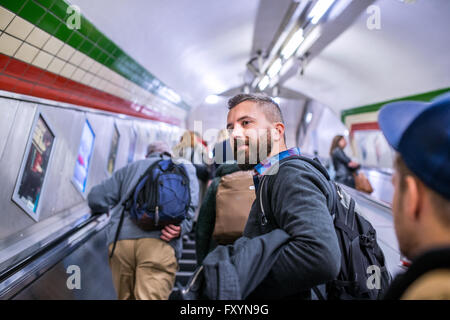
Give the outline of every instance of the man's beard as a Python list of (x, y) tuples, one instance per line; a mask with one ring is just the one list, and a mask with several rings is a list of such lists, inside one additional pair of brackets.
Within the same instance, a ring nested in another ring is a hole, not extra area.
[[(246, 136), (244, 141), (244, 139), (234, 139), (233, 155), (235, 160), (237, 161), (238, 167), (242, 170), (251, 170), (260, 162), (268, 157), (272, 150), (272, 136), (269, 129), (258, 136), (257, 141), (251, 140)], [(247, 148), (237, 151), (238, 147), (246, 144)]]

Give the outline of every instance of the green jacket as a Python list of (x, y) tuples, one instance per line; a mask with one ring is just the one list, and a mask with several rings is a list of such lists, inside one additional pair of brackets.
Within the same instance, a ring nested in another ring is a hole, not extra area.
[(215, 225), (216, 213), (216, 193), (222, 176), (224, 176), (240, 170), (237, 164), (221, 164), (216, 171), (216, 176), (212, 181), (206, 193), (197, 219), (196, 228), (196, 253), (198, 265), (200, 265), (209, 252), (216, 248), (217, 244), (212, 237)]

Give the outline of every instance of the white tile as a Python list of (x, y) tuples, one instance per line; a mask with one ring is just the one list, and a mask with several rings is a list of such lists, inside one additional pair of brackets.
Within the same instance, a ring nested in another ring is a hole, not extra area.
[(110, 77), (108, 73), (108, 69), (107, 69), (102, 65), (100, 65), (100, 68), (98, 72), (97, 71), (98, 76), (99, 76), (109, 81), (111, 77)]
[(14, 18), (15, 14), (4, 8), (0, 6), (0, 30), (4, 30), (12, 20)]
[(94, 87), (94, 88), (98, 89), (99, 84), (100, 82), (100, 78), (99, 78), (95, 76), (93, 76), (93, 80), (91, 81), (90, 86)]
[(57, 56), (66, 61), (68, 61), (75, 52), (75, 48), (74, 50), (70, 45), (66, 44), (64, 44), (60, 51), (57, 54)]
[(100, 81), (99, 88), (98, 86), (99, 90), (106, 91), (105, 88), (107, 87), (108, 83), (108, 82), (102, 79)]
[(81, 80), (85, 74), (86, 72), (79, 68), (78, 67), (76, 71), (75, 71), (71, 77), (72, 80), (79, 82), (81, 82)]
[(64, 44), (62, 41), (52, 36), (45, 44), (43, 48), (45, 50), (54, 55), (58, 54), (57, 53), (61, 48)]
[(53, 57), (53, 56), (43, 51), (40, 51), (35, 58), (32, 63), (34, 65), (43, 69), (46, 69), (48, 66)]
[(15, 16), (13, 20), (9, 25), (5, 31), (10, 34), (15, 36), (23, 40), (28, 36), (34, 27), (34, 25), (23, 19), (18, 16)]
[(86, 85), (91, 86), (91, 83), (94, 78), (94, 76), (88, 72), (86, 72), (84, 76), (81, 80), (82, 83)]
[(71, 78), (71, 77), (74, 72), (76, 68), (71, 64), (70, 63), (66, 63), (60, 73), (60, 75), (61, 75), (67, 78)]
[(47, 69), (49, 71), (58, 74), (60, 73), (65, 64), (65, 61), (62, 60), (56, 57), (55, 57), (50, 64)]
[(71, 63), (77, 66), (81, 66), (80, 65), (87, 56), (84, 54), (78, 51), (76, 51), (73, 55), (70, 60)]
[(35, 27), (26, 39), (25, 41), (34, 45), (38, 47), (38, 48), (42, 48), (43, 46), (50, 37), (50, 34), (49, 34), (42, 30), (36, 27)]
[(98, 74), (101, 68), (101, 64), (100, 64), (96, 61), (94, 59), (94, 62), (91, 67), (89, 71), (94, 74)]
[(114, 72), (115, 78), (114, 76), (114, 80), (115, 84), (116, 84), (120, 87), (122, 87), (122, 79), (121, 79), (122, 77), (118, 74)]
[(121, 77), (121, 87), (126, 88), (126, 79), (123, 77)]
[(89, 71), (95, 61), (89, 57), (87, 56), (82, 62), (80, 66), (84, 69), (84, 70)]
[(19, 47), (21, 44), (23, 42), (5, 33), (3, 33), (0, 37), (0, 52), (10, 56), (13, 56), (16, 51)]
[(18, 59), (26, 62), (29, 63), (32, 61), (33, 61), (39, 50), (36, 48), (24, 42), (17, 52), (16, 53), (14, 57)]

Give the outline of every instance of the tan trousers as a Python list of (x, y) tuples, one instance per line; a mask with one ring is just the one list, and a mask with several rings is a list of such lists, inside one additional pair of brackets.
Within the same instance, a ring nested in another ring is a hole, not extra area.
[[(178, 265), (173, 247), (163, 240), (151, 238), (141, 238), (143, 239), (121, 240), (117, 242), (113, 257), (109, 259), (109, 263), (112, 273), (114, 285), (117, 293), (120, 300), (167, 300), (173, 288)], [(112, 249), (112, 243), (109, 246), (109, 254)]]

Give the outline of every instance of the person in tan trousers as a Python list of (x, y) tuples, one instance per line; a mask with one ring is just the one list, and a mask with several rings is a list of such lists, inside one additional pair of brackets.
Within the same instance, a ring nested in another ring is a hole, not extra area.
[(173, 288), (178, 267), (178, 261), (181, 257), (182, 245), (182, 237), (192, 229), (192, 221), (198, 202), (198, 185), (195, 168), (189, 161), (182, 159), (174, 159), (175, 162), (182, 163), (188, 175), (191, 199), (187, 218), (179, 226), (169, 225), (162, 230), (144, 231), (133, 223), (126, 212), (113, 255), (110, 256), (122, 209), (122, 203), (127, 199), (142, 175), (154, 162), (169, 155), (169, 147), (164, 142), (155, 142), (148, 146), (146, 159), (134, 162), (116, 171), (112, 176), (93, 188), (88, 195), (88, 203), (93, 213), (106, 212), (111, 208), (111, 220), (107, 232), (107, 241), (109, 252), (109, 264), (111, 268), (114, 285), (119, 299), (154, 300), (167, 300)]

